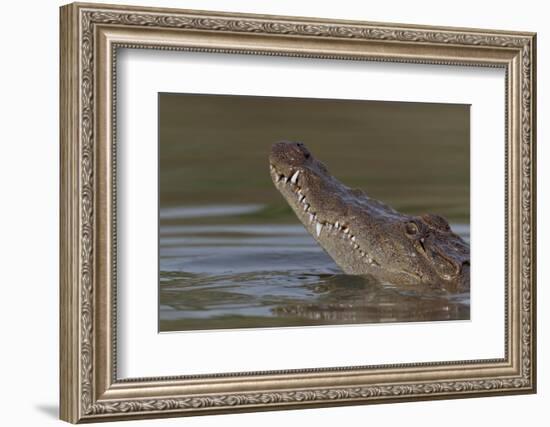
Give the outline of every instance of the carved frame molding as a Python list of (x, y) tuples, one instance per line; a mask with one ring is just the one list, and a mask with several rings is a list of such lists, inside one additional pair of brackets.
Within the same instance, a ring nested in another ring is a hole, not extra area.
[[(506, 393), (533, 393), (536, 387), (535, 292), (535, 34), (467, 29), (425, 27), (389, 24), (251, 15), (85, 4), (71, 4), (61, 8), (61, 259), (61, 419), (74, 422), (200, 414), (378, 402), (475, 396)], [(448, 362), (371, 367), (344, 367), (276, 372), (261, 372), (185, 377), (118, 380), (116, 374), (116, 186), (113, 178), (116, 173), (115, 131), (116, 127), (116, 50), (121, 47), (311, 57), (320, 58), (503, 67), (507, 72), (506, 224), (506, 338), (504, 359)]]

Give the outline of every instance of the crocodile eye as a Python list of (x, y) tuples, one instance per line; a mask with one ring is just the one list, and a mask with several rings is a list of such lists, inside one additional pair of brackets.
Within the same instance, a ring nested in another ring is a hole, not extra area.
[(417, 235), (419, 231), (418, 225), (414, 222), (412, 221), (405, 223), (405, 231), (408, 236), (413, 237)]

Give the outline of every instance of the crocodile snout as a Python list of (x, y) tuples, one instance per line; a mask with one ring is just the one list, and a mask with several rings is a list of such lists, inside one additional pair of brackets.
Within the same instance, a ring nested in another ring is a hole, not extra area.
[(311, 158), (311, 154), (304, 144), (300, 142), (290, 142), (282, 141), (273, 144), (269, 158), (271, 164), (275, 166), (286, 165), (292, 167), (300, 167), (307, 163)]

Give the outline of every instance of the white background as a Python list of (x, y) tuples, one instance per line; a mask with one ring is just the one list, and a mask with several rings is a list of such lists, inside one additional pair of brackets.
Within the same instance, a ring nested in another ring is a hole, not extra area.
[[(144, 50), (123, 50), (118, 56), (117, 128), (118, 160), (118, 232), (117, 289), (119, 321), (118, 372), (120, 378), (184, 375), (189, 374), (296, 369), (316, 367), (350, 366), (499, 358), (504, 357), (504, 257), (491, 256), (495, 253), (504, 253), (504, 91), (504, 69), (318, 60), (299, 58), (269, 57)], [(471, 105), (471, 180), (472, 268), (471, 321), (357, 325), (297, 328), (279, 328), (157, 334), (158, 298), (158, 266), (156, 262), (158, 251), (157, 203), (158, 199), (158, 113), (157, 106), (158, 92), (231, 94), (450, 103)], [(209, 357), (211, 347), (223, 349), (224, 357)], [(494, 161), (494, 172), (487, 175), (486, 164)]]
[[(0, 213), (0, 266), (2, 345), (0, 366), (2, 425), (57, 425), (58, 379), (58, 114), (58, 1), (44, 1), (11, 2), (3, 6), (2, 34), (1, 101), (0, 175), (2, 202)], [(550, 269), (545, 261), (550, 255), (550, 243), (541, 236), (550, 236), (549, 222), (543, 218), (550, 218), (550, 195), (546, 189), (550, 176), (550, 169), (541, 167), (550, 162), (550, 152), (545, 144), (549, 130), (543, 120), (539, 120), (538, 135), (539, 173), (538, 230), (540, 262), (538, 275), (539, 327), (539, 395), (498, 397), (477, 399), (245, 414), (170, 420), (130, 422), (123, 425), (174, 425), (203, 426), (226, 425), (253, 426), (298, 425), (373, 424), (426, 426), (498, 425), (543, 425), (547, 424), (550, 380), (547, 367), (550, 350), (550, 340), (545, 334), (550, 319), (548, 307), (550, 296), (545, 285), (549, 280)], [(539, 118), (550, 115), (546, 75), (550, 75), (548, 12), (543, 9), (544, 2), (466, 1), (450, 3), (421, 1), (361, 2), (350, 0), (309, 2), (293, 0), (280, 0), (267, 2), (230, 0), (144, 1), (134, 0), (134, 4), (364, 20), (538, 31)]]

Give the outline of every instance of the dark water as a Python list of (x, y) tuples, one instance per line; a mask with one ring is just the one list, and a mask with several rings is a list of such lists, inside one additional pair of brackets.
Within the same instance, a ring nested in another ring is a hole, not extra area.
[[(246, 224), (230, 222), (233, 216), (261, 211), (262, 205), (234, 205), (230, 206), (175, 207), (161, 210), (160, 243), (160, 331), (317, 325), (334, 324), (456, 320), (469, 318), (470, 294), (452, 295), (428, 289), (400, 288), (397, 284), (381, 283), (371, 278), (343, 274), (333, 261), (317, 244), (301, 225), (270, 223)], [(216, 223), (211, 225), (186, 224), (185, 221), (197, 217), (216, 217)], [(454, 224), (453, 229), (469, 241), (469, 226)]]

